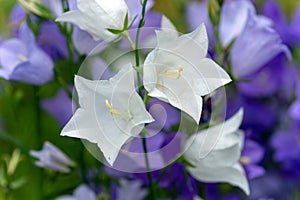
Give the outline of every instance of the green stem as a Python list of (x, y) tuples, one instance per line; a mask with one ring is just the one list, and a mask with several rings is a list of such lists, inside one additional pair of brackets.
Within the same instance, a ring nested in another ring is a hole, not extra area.
[[(43, 142), (42, 132), (41, 119), (41, 114), (40, 101), (39, 92), (39, 88), (38, 86), (34, 86), (34, 99), (36, 115), (36, 136), (38, 140), (39, 147), (41, 147)], [(39, 193), (40, 199), (43, 199), (44, 197), (43, 189), (44, 185), (44, 179), (43, 181), (44, 173), (43, 169), (39, 169), (38, 182), (39, 180)]]
[[(125, 32), (124, 36), (129, 42), (135, 53), (135, 57), (136, 67), (137, 68), (140, 66), (139, 53), (139, 40), (141, 28), (144, 26), (145, 20), (145, 14), (146, 10), (147, 0), (144, 0), (142, 6), (142, 13), (140, 21), (138, 27), (135, 40), (135, 45), (132, 41), (127, 32)], [(157, 199), (155, 197), (154, 187), (151, 170), (150, 167), (148, 155), (147, 142), (145, 137), (143, 137), (142, 140), (144, 154), (145, 158), (148, 181), (149, 181), (150, 193), (150, 198), (153, 200)], [(137, 70), (137, 76), (139, 87), (139, 93), (142, 97), (142, 93), (143, 87), (141, 84), (141, 79), (139, 71)], [(146, 106), (148, 102), (148, 93), (146, 91), (144, 98), (144, 102)]]
[(122, 33), (123, 35), (128, 41), (132, 49), (135, 51), (136, 47), (135, 44), (130, 37), (127, 31), (125, 31)]
[(154, 186), (153, 182), (152, 175), (149, 162), (147, 146), (147, 142), (145, 137), (143, 137), (142, 140), (144, 153), (146, 165), (147, 175), (149, 183), (150, 191), (150, 198), (153, 200), (157, 199), (155, 197)]

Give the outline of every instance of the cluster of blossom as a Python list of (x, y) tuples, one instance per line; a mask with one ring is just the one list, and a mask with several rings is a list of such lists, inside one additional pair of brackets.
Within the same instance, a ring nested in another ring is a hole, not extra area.
[[(216, 0), (186, 3), (184, 14), (190, 33), (179, 34), (171, 21), (165, 16), (153, 10), (155, 2), (150, 0), (40, 0), (19, 1), (11, 15), (12, 34), (14, 38), (0, 41), (0, 77), (7, 80), (21, 82), (39, 87), (54, 83), (59, 84), (55, 97), (41, 101), (41, 107), (53, 116), (63, 128), (60, 135), (81, 139), (84, 146), (98, 159), (102, 161), (87, 169), (83, 159), (70, 158), (52, 143), (46, 141), (41, 151), (31, 150), (30, 155), (37, 159), (36, 166), (65, 174), (80, 172), (81, 183), (76, 186), (72, 194), (59, 194), (55, 198), (61, 199), (94, 200), (98, 198), (132, 200), (149, 199), (241, 199), (285, 198), (295, 190), (300, 180), (298, 169), (300, 162), (299, 152), (300, 86), (297, 64), (291, 61), (300, 42), (300, 7), (289, 24), (277, 3), (269, 1), (263, 3), (261, 11), (257, 12), (254, 3), (249, 0)], [(84, 59), (88, 60), (88, 72), (81, 73), (79, 68)], [(115, 63), (116, 56), (129, 53), (131, 57)], [(285, 179), (294, 180), (294, 185), (281, 184)], [(228, 100), (218, 98), (223, 88)], [(105, 177), (105, 181), (96, 180), (100, 173)], [(76, 110), (72, 115), (72, 106), (76, 103)], [(71, 89), (76, 93), (73, 99)], [(275, 161), (279, 166), (272, 165)]]

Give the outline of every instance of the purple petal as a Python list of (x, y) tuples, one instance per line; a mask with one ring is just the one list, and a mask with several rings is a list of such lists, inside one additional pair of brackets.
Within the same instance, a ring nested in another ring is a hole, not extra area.
[(248, 19), (247, 23), (243, 31), (236, 40), (231, 50), (231, 55), (232, 67), (233, 73), (239, 77), (244, 77), (252, 74), (256, 72), (264, 65), (280, 53), (283, 52), (290, 58), (290, 53), (286, 46), (282, 44), (282, 42), (278, 34), (274, 30), (267, 26), (265, 26), (265, 22), (262, 21), (262, 18), (256, 16), (255, 17), (253, 13), (249, 12)]
[(50, 55), (52, 59), (54, 59), (67, 58), (68, 56), (67, 42), (65, 38), (60, 32), (56, 24), (51, 22), (44, 22), (40, 27), (39, 34), (37, 40), (38, 45), (48, 54)]
[(185, 18), (187, 19), (187, 23), (189, 31), (193, 31), (194, 30), (202, 23), (204, 23), (205, 24), (209, 40), (211, 46), (214, 46), (215, 44), (215, 39), (213, 29), (213, 27), (210, 21), (207, 8), (207, 0), (205, 0), (201, 2), (191, 2), (187, 5), (185, 13)]
[(45, 100), (42, 103), (42, 107), (47, 111), (55, 118), (56, 118), (60, 125), (63, 126), (68, 122), (72, 115), (72, 102), (64, 90), (60, 90), (54, 98)]
[(248, 78), (252, 81), (250, 82), (242, 82), (238, 84), (238, 87), (241, 93), (247, 96), (252, 97), (264, 97), (269, 96), (275, 93), (279, 87), (281, 83), (281, 81), (284, 65), (284, 57), (282, 56), (276, 56), (278, 57), (274, 59), (266, 65), (258, 72)]
[(220, 26), (220, 39), (223, 46), (228, 46), (230, 42), (240, 34), (244, 28), (246, 24), (248, 16), (248, 12), (250, 12), (255, 13), (255, 9), (253, 4), (250, 1), (246, 0), (241, 0), (239, 1), (225, 1), (224, 5), (223, 5), (221, 13)]

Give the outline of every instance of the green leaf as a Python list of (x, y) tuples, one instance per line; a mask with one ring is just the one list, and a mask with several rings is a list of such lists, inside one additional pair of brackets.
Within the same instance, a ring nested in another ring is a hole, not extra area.
[(125, 30), (127, 30), (128, 25), (129, 21), (129, 17), (128, 10), (125, 17), (123, 28), (123, 32)]
[(114, 34), (119, 34), (123, 32), (125, 30), (120, 30), (107, 28), (108, 31)]

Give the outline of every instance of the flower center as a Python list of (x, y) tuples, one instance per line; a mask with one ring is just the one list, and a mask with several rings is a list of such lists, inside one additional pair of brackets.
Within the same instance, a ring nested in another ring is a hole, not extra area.
[(114, 109), (112, 105), (111, 105), (107, 99), (105, 101), (106, 106), (109, 110), (111, 115), (114, 116), (121, 116), (122, 115), (121, 112), (117, 111), (119, 110)]
[(247, 165), (245, 164), (249, 164), (251, 161), (251, 159), (250, 158), (246, 156), (242, 156), (240, 159), (240, 161), (241, 163)]
[(23, 63), (24, 62), (28, 61), (27, 57), (22, 54), (18, 54), (17, 56), (19, 60), (20, 59)]
[(183, 67), (181, 66), (180, 65), (179, 69), (175, 70), (168, 70), (160, 74), (174, 80), (176, 80), (180, 78), (181, 76), (182, 70), (183, 72)]
[[(183, 72), (183, 67), (181, 66), (179, 66), (179, 69), (175, 70), (167, 70), (163, 72), (158, 74), (158, 76), (164, 76), (173, 80), (178, 80), (181, 76), (182, 70)], [(161, 90), (164, 94), (165, 90), (164, 81), (165, 80), (157, 78), (159, 79), (158, 80), (156, 84), (156, 88), (158, 89), (161, 88)]]

